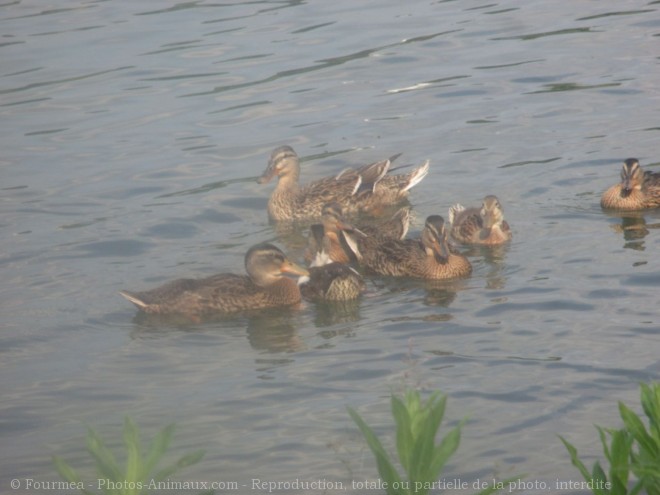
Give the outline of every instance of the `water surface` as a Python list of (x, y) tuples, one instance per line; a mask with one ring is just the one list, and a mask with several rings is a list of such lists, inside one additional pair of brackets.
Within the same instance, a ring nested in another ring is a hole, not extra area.
[[(657, 168), (660, 16), (655, 2), (575, 2), (559, 6), (548, 2), (327, 2), (267, 1), (240, 3), (70, 1), (58, 5), (13, 1), (1, 5), (0, 117), (2, 210), (0, 252), (2, 426), (1, 485), (6, 492), (10, 479), (57, 480), (49, 456), (62, 455), (94, 479), (84, 448), (85, 425), (93, 425), (119, 448), (122, 416), (129, 413), (149, 437), (170, 421), (178, 424), (173, 456), (199, 447), (208, 450), (204, 461), (180, 474), (180, 479), (236, 481), (250, 492), (251, 480), (326, 479), (345, 483), (378, 477), (373, 461), (344, 408), (350, 404), (386, 437), (392, 433), (388, 395), (407, 386), (449, 394), (448, 422), (469, 416), (460, 447), (444, 476), (469, 481), (526, 473), (530, 481), (580, 480), (556, 434), (572, 440), (590, 463), (601, 454), (593, 424), (618, 426), (616, 403), (620, 399), (638, 411), (638, 382), (659, 379), (659, 213), (606, 214), (597, 206), (602, 190), (617, 181), (622, 160), (635, 155), (644, 167)], [(274, 241), (301, 261), (301, 247), (268, 223), (264, 208), (272, 187), (255, 184), (272, 148), (287, 142), (304, 158), (304, 181), (403, 152), (402, 164), (431, 160), (431, 173), (410, 197), (418, 217), (411, 234), (416, 235), (428, 214), (443, 214), (456, 202), (475, 206), (485, 194), (498, 194), (515, 237), (511, 245), (499, 250), (466, 250), (475, 268), (470, 279), (433, 286), (413, 281), (370, 280), (368, 295), (358, 304), (339, 312), (320, 305), (192, 325), (144, 320), (116, 293), (121, 289), (143, 290), (174, 278), (242, 270), (244, 251), (257, 242)]]

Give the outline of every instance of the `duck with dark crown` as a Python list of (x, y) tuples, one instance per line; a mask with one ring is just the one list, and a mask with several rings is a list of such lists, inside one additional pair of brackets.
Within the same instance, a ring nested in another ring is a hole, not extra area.
[(361, 255), (360, 263), (366, 271), (379, 275), (410, 277), (431, 280), (449, 279), (468, 276), (472, 270), (470, 262), (462, 255), (455, 251), (449, 246), (447, 238), (448, 234), (443, 217), (436, 215), (432, 215), (427, 218), (420, 238), (402, 240), (372, 236), (362, 238), (358, 245)]
[(629, 210), (628, 211), (660, 207), (660, 172), (643, 171), (636, 158), (629, 158), (624, 161), (621, 173), (621, 181), (607, 189), (602, 195), (600, 204), (603, 209)]

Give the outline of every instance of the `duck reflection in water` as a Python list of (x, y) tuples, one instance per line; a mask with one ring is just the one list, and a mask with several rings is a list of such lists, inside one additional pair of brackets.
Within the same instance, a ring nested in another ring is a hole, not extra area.
[(623, 235), (624, 243), (624, 248), (642, 251), (645, 250), (644, 240), (651, 230), (660, 229), (660, 210), (656, 210), (648, 211), (631, 211), (627, 212), (617, 211), (610, 211), (606, 212), (607, 216), (620, 219), (619, 223), (611, 225), (612, 230)]

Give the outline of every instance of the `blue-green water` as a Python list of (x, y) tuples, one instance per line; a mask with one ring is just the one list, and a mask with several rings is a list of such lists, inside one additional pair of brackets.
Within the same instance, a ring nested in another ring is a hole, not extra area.
[[(83, 445), (87, 423), (118, 443), (123, 414), (130, 414), (148, 437), (169, 421), (178, 423), (174, 455), (199, 447), (208, 450), (204, 461), (182, 473), (179, 479), (238, 482), (242, 492), (253, 492), (252, 479), (275, 481), (325, 479), (340, 482), (352, 493), (352, 480), (377, 479), (374, 463), (344, 408), (353, 406), (384, 435), (390, 434), (389, 394), (408, 385), (449, 394), (449, 422), (469, 416), (460, 449), (443, 476), (468, 481), (527, 473), (527, 480), (545, 482), (553, 493), (555, 480), (580, 480), (556, 434), (571, 439), (590, 462), (600, 453), (594, 424), (618, 425), (616, 402), (621, 399), (638, 410), (638, 383), (660, 378), (659, 211), (627, 216), (603, 213), (597, 204), (602, 190), (617, 181), (621, 160), (634, 155), (644, 166), (657, 167), (660, 93), (658, 2), (393, 2), (142, 2), (6, 2), (0, 6), (0, 140), (1, 144), (0, 343), (2, 445), (0, 488), (8, 493), (11, 479), (58, 480), (49, 456), (62, 455), (94, 479)], [(274, 240), (300, 262), (301, 250), (269, 225), (264, 208), (272, 187), (255, 184), (273, 147), (288, 143), (304, 158), (303, 181), (403, 152), (404, 163), (431, 160), (431, 173), (410, 197), (417, 215), (413, 236), (427, 214), (445, 214), (456, 201), (475, 206), (485, 194), (498, 194), (515, 237), (510, 246), (498, 251), (468, 250), (475, 271), (470, 279), (434, 287), (409, 281), (371, 280), (366, 298), (342, 314), (309, 304), (295, 313), (285, 311), (189, 326), (143, 322), (116, 291), (149, 288), (174, 278), (242, 270), (244, 252), (254, 243)]]

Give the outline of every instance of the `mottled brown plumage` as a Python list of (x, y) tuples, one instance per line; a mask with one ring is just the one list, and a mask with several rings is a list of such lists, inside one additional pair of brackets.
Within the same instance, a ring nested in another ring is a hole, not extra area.
[(137, 306), (141, 311), (151, 314), (180, 314), (195, 318), (199, 318), (218, 313), (230, 313), (249, 310), (292, 305), (301, 301), (301, 294), (296, 281), (282, 275), (286, 273), (297, 275), (308, 275), (308, 271), (288, 260), (281, 250), (270, 244), (265, 243), (250, 247), (245, 257), (245, 266), (248, 276), (224, 273), (200, 279), (178, 279), (157, 288), (142, 292), (121, 291), (120, 294)]
[(497, 197), (492, 194), (484, 198), (481, 208), (466, 208), (459, 204), (449, 207), (449, 219), (451, 226), (451, 237), (456, 241), (467, 244), (496, 245), (508, 242), (512, 237), (512, 233), (508, 224), (504, 219), (502, 207)]
[(300, 290), (305, 299), (313, 301), (323, 300), (328, 301), (345, 301), (359, 298), (365, 290), (365, 283), (361, 275), (352, 268), (344, 264), (335, 262), (330, 262), (329, 264), (309, 268), (309, 279), (301, 278)]
[(331, 203), (324, 206), (322, 218), (323, 225), (316, 224), (311, 226), (305, 257), (308, 263), (312, 263), (319, 255), (326, 257), (328, 262), (333, 261), (346, 264), (360, 261), (361, 257), (359, 246), (365, 237), (374, 236), (380, 239), (390, 238), (400, 240), (404, 238), (408, 230), (412, 214), (409, 207), (404, 207), (398, 210), (391, 218), (380, 221), (375, 224), (361, 225), (359, 229), (348, 223), (343, 219), (342, 210), (338, 203)]
[(660, 173), (647, 171), (643, 171), (637, 159), (633, 158), (628, 158), (624, 163), (621, 173), (621, 182), (608, 188), (603, 194), (601, 198), (601, 207), (605, 209), (630, 210), (637, 210), (660, 207)]
[(436, 215), (428, 216), (420, 239), (412, 239), (400, 240), (370, 236), (363, 239), (359, 242), (359, 247), (362, 257), (360, 264), (369, 272), (382, 275), (411, 277), (430, 280), (445, 279), (468, 276), (473, 268), (465, 257), (451, 249), (447, 242), (447, 234), (443, 217)]
[(269, 182), (273, 177), (278, 176), (278, 183), (268, 202), (268, 213), (271, 220), (278, 221), (296, 221), (307, 220), (321, 217), (323, 206), (331, 202), (338, 202), (347, 213), (354, 213), (360, 211), (372, 211), (382, 206), (397, 203), (407, 198), (409, 190), (426, 176), (429, 166), (428, 161), (408, 174), (392, 176), (386, 176), (390, 166), (390, 159), (367, 165), (358, 169), (346, 169), (334, 177), (327, 177), (303, 186), (299, 186), (300, 165), (298, 155), (290, 146), (281, 146), (272, 152), (267, 168), (259, 179), (259, 183)]
[(300, 288), (304, 298), (313, 301), (323, 300), (330, 301), (343, 301), (357, 299), (365, 289), (365, 284), (361, 275), (352, 268), (340, 262), (333, 262), (326, 250), (326, 246), (330, 246), (329, 240), (325, 235), (323, 226), (319, 224), (311, 225), (308, 248), (313, 256), (312, 264), (309, 269), (309, 277), (304, 277), (299, 280)]
[(359, 230), (367, 236), (379, 236), (385, 238), (389, 238), (401, 240), (406, 237), (413, 215), (410, 207), (403, 207), (398, 210), (389, 218), (377, 221), (368, 225), (360, 225)]
[(322, 210), (321, 224), (315, 224), (311, 226), (308, 240), (308, 244), (305, 254), (305, 260), (309, 263), (313, 263), (315, 259), (322, 254), (326, 256), (332, 261), (346, 264), (351, 262), (354, 258), (352, 250), (348, 244), (353, 237), (345, 237), (345, 233), (360, 235), (364, 235), (362, 232), (344, 220), (341, 206), (335, 202), (325, 204)]

